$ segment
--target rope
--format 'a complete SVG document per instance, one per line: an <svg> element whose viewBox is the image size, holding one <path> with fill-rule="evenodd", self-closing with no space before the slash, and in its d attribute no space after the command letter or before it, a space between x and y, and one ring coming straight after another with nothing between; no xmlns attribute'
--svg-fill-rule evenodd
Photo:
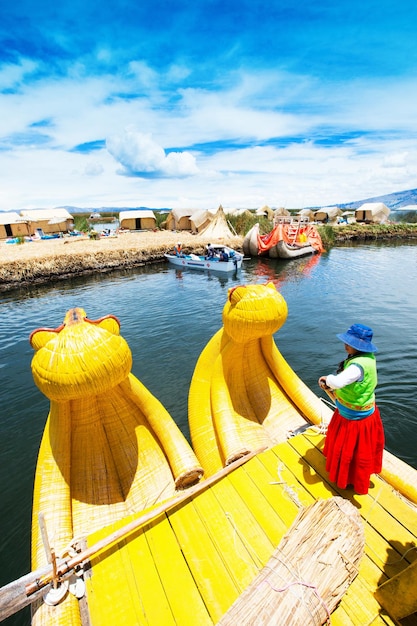
<svg viewBox="0 0 417 626"><path fill-rule="evenodd" d="M236 554L243 561L251 567L255 564L258 568L262 566L262 562L261 560L255 551L249 552L248 547L246 542L239 532L234 521L232 514L228 512L225 512L225 516L231 524L233 529L233 540ZM241 542L239 547L236 540L238 536ZM244 557L247 555L252 556L252 561ZM245 555L243 555L242 544L246 549Z"/></svg>
<svg viewBox="0 0 417 626"><path fill-rule="evenodd" d="M336 409L336 405L335 403L331 401L326 399L327 398L320 397L321 402L328 404L334 411Z"/></svg>
<svg viewBox="0 0 417 626"><path fill-rule="evenodd" d="M284 490L288 495L292 501L296 504L297 507L302 508L303 506L299 499L297 492L290 486L288 485L286 481L282 479L281 470L283 467L282 463L278 465L277 470L279 480L271 482L268 484L282 485L284 486Z"/></svg>
<svg viewBox="0 0 417 626"><path fill-rule="evenodd" d="M331 615L329 609L327 605L321 596L318 589L315 585L302 580L296 580L289 583L280 588L276 588L268 579L266 579L260 583L259 588L263 583L267 583L274 592L281 593L286 591L290 588L297 585L308 588L308 589L312 589L315 596L318 600L325 610L327 618L326 622L331 625ZM306 610L311 614L311 611L305 606ZM306 604L303 602L304 605Z"/></svg>

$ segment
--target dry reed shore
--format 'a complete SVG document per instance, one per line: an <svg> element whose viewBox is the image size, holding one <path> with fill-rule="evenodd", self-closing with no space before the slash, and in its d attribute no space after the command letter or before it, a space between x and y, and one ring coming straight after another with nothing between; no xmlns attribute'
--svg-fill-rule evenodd
<svg viewBox="0 0 417 626"><path fill-rule="evenodd" d="M237 250L242 250L243 237L209 239L183 231L181 232L161 231L122 232L116 237L101 237L95 240L85 236L68 236L59 239L37 240L20 244L8 244L4 241L0 241L0 292L77 276L137 267L156 262L165 262L164 253L172 252L175 244L181 242L184 251L201 255L209 242L226 244Z"/></svg>

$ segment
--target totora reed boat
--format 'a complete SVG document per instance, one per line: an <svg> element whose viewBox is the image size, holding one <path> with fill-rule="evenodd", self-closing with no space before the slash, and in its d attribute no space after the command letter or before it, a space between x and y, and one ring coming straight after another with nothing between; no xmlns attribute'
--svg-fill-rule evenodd
<svg viewBox="0 0 417 626"><path fill-rule="evenodd" d="M245 237L243 243L243 250L245 255L252 256L262 256L273 258L291 259L322 252L324 251L321 238L315 226L300 219L296 220L285 218L278 218L277 222L268 234L261 235L259 231L259 224L255 224L248 232Z"/></svg>
<svg viewBox="0 0 417 626"><path fill-rule="evenodd" d="M0 589L0 620L32 604L32 624L45 626L114 624L164 626L259 624L407 625L416 624L417 598L417 471L385 450L382 474L372 476L368 495L356 495L351 489L341 490L329 481L322 452L326 427L333 410L303 383L280 352L273 337L288 317L286 302L272 283L230 288L223 312L223 325L204 348L196 364L189 392L190 446L162 405L131 373L131 352L120 332L118 320L111 315L92 322L82 309L71 309L58 329L37 329L29 338L35 352L31 366L36 385L50 399L50 410L40 448L34 486L32 541L32 572Z"/></svg>

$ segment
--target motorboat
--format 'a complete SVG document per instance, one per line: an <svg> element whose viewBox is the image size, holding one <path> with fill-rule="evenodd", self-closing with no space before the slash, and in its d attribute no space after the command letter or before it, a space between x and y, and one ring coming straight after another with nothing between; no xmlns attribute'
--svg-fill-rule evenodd
<svg viewBox="0 0 417 626"><path fill-rule="evenodd" d="M186 254L177 249L173 254L165 253L165 257L169 263L177 268L186 269L208 270L220 273L227 273L234 272L242 267L243 254L225 245L219 244L211 244L206 255Z"/></svg>

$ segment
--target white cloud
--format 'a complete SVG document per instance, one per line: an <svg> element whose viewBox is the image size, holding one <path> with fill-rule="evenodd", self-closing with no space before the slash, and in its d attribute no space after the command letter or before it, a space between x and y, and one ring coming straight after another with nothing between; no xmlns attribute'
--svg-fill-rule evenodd
<svg viewBox="0 0 417 626"><path fill-rule="evenodd" d="M383 160L382 167L387 168L393 168L391 167L400 168L407 166L408 156L409 156L408 152L404 151L405 152L394 153L386 155Z"/></svg>
<svg viewBox="0 0 417 626"><path fill-rule="evenodd" d="M100 163L96 161L97 162L88 162L85 168L85 174L88 176L97 176L101 175L104 171L103 165Z"/></svg>
<svg viewBox="0 0 417 626"><path fill-rule="evenodd" d="M131 175L150 174L179 177L191 176L198 173L195 157L190 152L172 152L166 155L165 150L153 139L151 133L142 133L129 126L122 134L114 134L107 138L106 145L108 151L125 169L127 173Z"/></svg>
<svg viewBox="0 0 417 626"><path fill-rule="evenodd" d="M183 206L185 198L191 207L213 208L219 205L256 206L263 204L292 207L337 204L415 187L417 171L417 149L414 137L417 127L414 105L417 95L411 81L350 83L335 88L327 82L272 71L221 73L218 84L202 88L177 88L190 75L187 66L175 65L159 74L143 61L133 61L116 75L86 76L86 66L74 64L68 76L59 79L49 76L31 82L25 79L37 68L28 60L14 66L4 66L0 73L4 85L13 85L24 79L18 91L4 94L0 100L0 143L9 148L0 154L0 168L3 182L0 191L0 210L31 206L58 206L64 204L87 206ZM107 137L107 148L92 153L74 152L74 147L89 143L100 145ZM32 133L42 133L45 142L37 144L21 141ZM325 135L327 127L331 133L352 138L340 144ZM206 143L211 144L213 150L197 152L186 147ZM328 140L324 146L313 141L318 137ZM282 139L276 145L267 141L275 138ZM102 48L99 53L105 58L108 50Z"/></svg>
<svg viewBox="0 0 417 626"><path fill-rule="evenodd" d="M30 59L22 58L18 64L6 64L1 67L0 74L0 89L3 90L14 88L20 84L24 78L35 72L38 66L35 62Z"/></svg>

